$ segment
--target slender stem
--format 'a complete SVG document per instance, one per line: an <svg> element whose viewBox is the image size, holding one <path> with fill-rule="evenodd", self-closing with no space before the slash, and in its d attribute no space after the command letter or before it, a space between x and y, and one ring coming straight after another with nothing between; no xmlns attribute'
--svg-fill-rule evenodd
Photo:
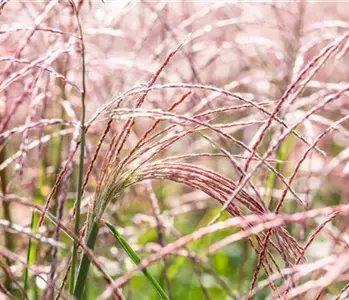
<svg viewBox="0 0 349 300"><path fill-rule="evenodd" d="M81 261L75 286L74 290L73 295L76 299L80 300L82 297L83 292L87 277L90 264L90 260L86 254L84 254ZM94 223L91 231L88 237L87 244L87 245L92 251L94 248L99 229L99 226L95 223Z"/></svg>
<svg viewBox="0 0 349 300"><path fill-rule="evenodd" d="M77 189L76 210L74 231L75 235L79 236L80 216L80 210L82 194L82 190L84 171L84 166L85 144L85 108L86 86L86 80L85 75L86 71L85 66L85 51L83 35L82 27L79 19L78 12L73 2L72 3L76 12L78 25L80 33L81 41L81 47L82 69L82 82L81 105L81 140L80 151L79 170L78 185ZM78 246L77 243L74 243L72 261L71 275L70 286L70 293L73 293L75 278L75 273L77 258L77 250Z"/></svg>

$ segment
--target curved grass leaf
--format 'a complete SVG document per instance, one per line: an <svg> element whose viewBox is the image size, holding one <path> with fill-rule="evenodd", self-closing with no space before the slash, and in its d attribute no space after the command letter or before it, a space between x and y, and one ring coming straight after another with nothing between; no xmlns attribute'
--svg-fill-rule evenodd
<svg viewBox="0 0 349 300"><path fill-rule="evenodd" d="M138 265L141 261L141 260L134 250L132 248L127 242L122 235L118 232L114 226L107 222L105 222L106 227L110 230L118 242L128 255L135 264ZM157 281L156 280L150 273L147 269L143 269L142 271L144 275L151 284L153 287L155 289L162 299L169 300L168 296Z"/></svg>

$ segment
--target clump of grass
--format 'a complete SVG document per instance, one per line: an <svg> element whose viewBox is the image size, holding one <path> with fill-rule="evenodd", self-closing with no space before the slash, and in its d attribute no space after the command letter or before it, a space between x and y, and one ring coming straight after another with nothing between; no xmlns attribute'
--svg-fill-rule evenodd
<svg viewBox="0 0 349 300"><path fill-rule="evenodd" d="M264 298L287 299L302 297L313 299L335 298L344 299L348 293L347 238L348 193L346 187L348 150L347 69L349 34L342 6L335 3L315 5L305 2L248 4L165 2L135 2L55 1L43 3L1 1L0 8L3 24L0 29L2 70L0 88L0 227L4 233L0 238L0 294L9 298L96 299L134 299L158 296L164 299L221 299L225 297L240 299Z"/></svg>

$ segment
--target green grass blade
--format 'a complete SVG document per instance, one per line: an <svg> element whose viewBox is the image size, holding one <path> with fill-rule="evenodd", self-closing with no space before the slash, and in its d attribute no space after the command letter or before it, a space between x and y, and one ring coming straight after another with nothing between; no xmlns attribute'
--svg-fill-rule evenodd
<svg viewBox="0 0 349 300"><path fill-rule="evenodd" d="M76 299L80 300L82 297L87 277L90 264L90 260L86 254L84 254L81 261L75 286L73 295ZM93 249L94 249L95 244L99 229L99 228L95 222L94 224L88 238L87 244L88 248Z"/></svg>
<svg viewBox="0 0 349 300"><path fill-rule="evenodd" d="M29 239L29 240L27 252L27 264L28 266L25 271L24 282L24 291L26 292L28 288L29 269L29 266L31 262L30 260L31 256L32 248L32 240L30 236ZM30 230L33 231L34 223L35 213L34 211L32 212L31 221Z"/></svg>
<svg viewBox="0 0 349 300"><path fill-rule="evenodd" d="M79 168L78 189L78 193L76 203L76 212L75 217L74 232L76 236L79 236L80 222L80 210L82 194L82 184L83 180L84 164L84 152L85 142L84 127L81 131L81 142L80 155ZM74 285L75 277L75 268L77 260L77 247L78 249L77 243L74 243L73 250L72 263L71 274L70 287L70 291L71 293Z"/></svg>
<svg viewBox="0 0 349 300"><path fill-rule="evenodd" d="M29 287L30 275L29 266L35 264L36 259L37 255L37 251L38 243L29 236L27 254L27 264L28 266L25 271L24 278L24 290L27 291ZM38 189L38 193L37 197L35 201L36 204L42 205L44 201L44 194L45 194L44 190L46 186L47 179L45 169L45 162L41 162L39 170ZM36 232L38 228L39 216L36 214L34 208L32 211L30 229L32 232ZM32 291L29 289L32 295L31 299L38 299L38 288L35 282L34 282ZM52 215L49 213L48 211L48 215Z"/></svg>
<svg viewBox="0 0 349 300"><path fill-rule="evenodd" d="M105 222L105 224L128 255L135 264L137 265L142 261L136 253L119 232L118 232L114 226L107 222ZM169 298L161 286L156 280L150 273L147 269L143 269L142 271L144 275L154 288L160 296L162 299L169 300Z"/></svg>

